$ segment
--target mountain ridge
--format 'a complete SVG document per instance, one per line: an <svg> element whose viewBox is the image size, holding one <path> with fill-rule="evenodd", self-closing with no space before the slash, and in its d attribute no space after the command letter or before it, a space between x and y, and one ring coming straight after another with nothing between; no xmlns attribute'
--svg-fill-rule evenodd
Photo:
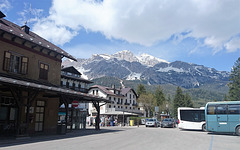
<svg viewBox="0 0 240 150"><path fill-rule="evenodd" d="M149 85L160 84L171 84L182 87L187 88L199 87L201 85L208 83L218 83L220 84L229 80L229 72L225 71L217 71L216 69L207 67L200 65L185 62L181 61L168 62L166 61L147 54L143 54L139 56L135 56L132 52L125 50L111 55L105 54L94 54L91 58L87 59L78 59L77 58L78 62L72 62L66 59L63 63L64 66L73 66L80 71L83 75L83 77L90 79L90 80L106 76L110 76L128 80L146 80Z"/></svg>

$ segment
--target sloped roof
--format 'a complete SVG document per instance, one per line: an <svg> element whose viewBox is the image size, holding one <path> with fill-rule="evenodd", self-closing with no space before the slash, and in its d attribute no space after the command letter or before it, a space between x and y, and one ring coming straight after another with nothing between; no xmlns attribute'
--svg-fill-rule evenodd
<svg viewBox="0 0 240 150"><path fill-rule="evenodd" d="M73 73L78 75L82 75L75 67L71 66L70 67L66 67L61 69L63 71Z"/></svg>
<svg viewBox="0 0 240 150"><path fill-rule="evenodd" d="M21 27L5 19L1 18L0 19L0 30L8 33L17 37L25 40L29 42L37 45L41 47L43 47L51 51L53 51L65 57L66 57L75 61L77 61L74 57L66 52L62 49L48 41L38 35L33 32L29 31L29 34L22 30Z"/></svg>
<svg viewBox="0 0 240 150"><path fill-rule="evenodd" d="M122 88L121 90L121 94L126 95L124 94L128 93L131 89L133 92L136 96L137 98L137 93L131 88Z"/></svg>
<svg viewBox="0 0 240 150"><path fill-rule="evenodd" d="M62 74L61 75L62 78L66 78L74 80L79 81L86 83L94 83L91 81L87 80L80 77L75 77Z"/></svg>
<svg viewBox="0 0 240 150"><path fill-rule="evenodd" d="M108 87L98 85L94 85L90 87L90 89L94 88L98 88L104 92L104 93L108 95L119 96L123 97L123 95L121 94L113 94L115 93L109 90L113 90L113 89ZM116 89L115 89L115 90L120 91Z"/></svg>
<svg viewBox="0 0 240 150"><path fill-rule="evenodd" d="M69 96L78 97L85 101L93 101L106 102L110 102L110 101L106 99L95 95L87 94L80 92L75 91L70 89L66 89L59 87L46 85L39 83L38 83L31 81L25 81L21 79L17 79L14 77L6 76L2 74L0 74L0 83L3 84L19 87L21 87L29 89L35 89L45 91L49 91L54 92L58 94Z"/></svg>

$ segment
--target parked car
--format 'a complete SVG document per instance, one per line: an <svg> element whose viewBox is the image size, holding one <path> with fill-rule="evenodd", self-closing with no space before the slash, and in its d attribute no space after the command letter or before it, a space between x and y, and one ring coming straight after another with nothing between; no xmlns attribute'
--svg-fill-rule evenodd
<svg viewBox="0 0 240 150"><path fill-rule="evenodd" d="M153 118L149 118L151 119L146 119L146 121L145 126L148 127L159 127L160 125L160 123L157 119Z"/></svg>
<svg viewBox="0 0 240 150"><path fill-rule="evenodd" d="M174 128L175 126L175 120L171 118L164 118L166 119L162 120L161 124L161 128L168 127Z"/></svg>

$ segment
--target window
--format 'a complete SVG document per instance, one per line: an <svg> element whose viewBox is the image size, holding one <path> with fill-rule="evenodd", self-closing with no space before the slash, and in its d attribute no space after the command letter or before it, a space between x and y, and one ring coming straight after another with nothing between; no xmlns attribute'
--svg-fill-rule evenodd
<svg viewBox="0 0 240 150"><path fill-rule="evenodd" d="M16 54L9 52L5 51L4 55L3 70L15 73L23 74L27 74L28 66L28 58L23 56L18 55L20 54Z"/></svg>
<svg viewBox="0 0 240 150"><path fill-rule="evenodd" d="M216 114L216 110L215 105L208 105L207 108L207 114L212 115Z"/></svg>
<svg viewBox="0 0 240 150"><path fill-rule="evenodd" d="M96 95L98 95L98 90L96 90Z"/></svg>
<svg viewBox="0 0 240 150"><path fill-rule="evenodd" d="M28 58L26 57L22 57L21 66L21 73L23 74L27 74L28 64Z"/></svg>
<svg viewBox="0 0 240 150"><path fill-rule="evenodd" d="M43 131L44 119L45 105L45 101L37 101L36 107L36 111L35 115L36 113L35 122L35 131L39 132Z"/></svg>
<svg viewBox="0 0 240 150"><path fill-rule="evenodd" d="M75 83L72 84L72 89L75 90Z"/></svg>
<svg viewBox="0 0 240 150"><path fill-rule="evenodd" d="M66 87L69 88L69 82L66 82Z"/></svg>
<svg viewBox="0 0 240 150"><path fill-rule="evenodd" d="M111 105L109 105L109 108L111 108Z"/></svg>
<svg viewBox="0 0 240 150"><path fill-rule="evenodd" d="M240 114L240 105L228 105L228 113L231 114Z"/></svg>
<svg viewBox="0 0 240 150"><path fill-rule="evenodd" d="M205 114L204 116L205 111L203 110L181 110L180 112L181 120L186 121L196 122L200 122L205 121Z"/></svg>
<svg viewBox="0 0 240 150"><path fill-rule="evenodd" d="M227 114L227 105L218 105L216 108L216 114Z"/></svg>
<svg viewBox="0 0 240 150"><path fill-rule="evenodd" d="M111 97L109 97L109 100L111 100Z"/></svg>
<svg viewBox="0 0 240 150"><path fill-rule="evenodd" d="M48 80L48 77L49 65L42 63L40 63L40 68L39 79Z"/></svg>
<svg viewBox="0 0 240 150"><path fill-rule="evenodd" d="M95 90L93 90L93 96L95 94Z"/></svg>
<svg viewBox="0 0 240 150"><path fill-rule="evenodd" d="M81 84L78 84L78 88L81 89Z"/></svg>

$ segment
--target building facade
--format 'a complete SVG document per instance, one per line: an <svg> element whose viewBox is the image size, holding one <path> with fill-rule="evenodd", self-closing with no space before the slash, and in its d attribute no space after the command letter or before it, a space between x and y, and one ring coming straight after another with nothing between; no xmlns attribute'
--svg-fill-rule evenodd
<svg viewBox="0 0 240 150"><path fill-rule="evenodd" d="M86 101L94 103L95 107L99 110L99 102L108 101L99 97L76 91L69 89L65 89L60 86L61 82L61 68L62 58L65 57L76 61L76 59L60 48L29 30L31 29L26 25L21 27L3 18L6 16L0 11L0 89L0 136L26 136L36 134L53 134L57 132L58 115L59 107L63 103L66 107L74 99L81 101ZM96 126L96 130L100 128Z"/></svg>
<svg viewBox="0 0 240 150"><path fill-rule="evenodd" d="M81 77L82 74L72 66L68 67L66 67L61 69L61 87L65 89L71 89L75 91L79 91L84 93L88 93L88 84L94 83ZM88 115L88 107L89 103L83 101L78 103L78 106L74 107L71 106L73 105L70 105L69 110L69 115L68 119L70 120L68 124L68 129L85 129L86 127L86 118ZM66 113L65 112L65 107L63 104L60 109L59 115L61 116L59 121L65 120Z"/></svg>
<svg viewBox="0 0 240 150"><path fill-rule="evenodd" d="M127 122L126 119L128 116L141 116L143 115L143 111L139 109L137 102L137 97L138 99L136 92L131 88L122 88L116 89L114 86L110 88L111 87L106 87L98 85L91 86L88 93L90 94L97 95L105 98L112 102L110 103L105 103L107 104L101 103L100 106L100 113L101 117L113 117L114 120L117 120L118 123L122 123ZM96 114L96 110L93 105L89 104L89 112L90 116L94 117ZM124 118L125 115L125 120Z"/></svg>

